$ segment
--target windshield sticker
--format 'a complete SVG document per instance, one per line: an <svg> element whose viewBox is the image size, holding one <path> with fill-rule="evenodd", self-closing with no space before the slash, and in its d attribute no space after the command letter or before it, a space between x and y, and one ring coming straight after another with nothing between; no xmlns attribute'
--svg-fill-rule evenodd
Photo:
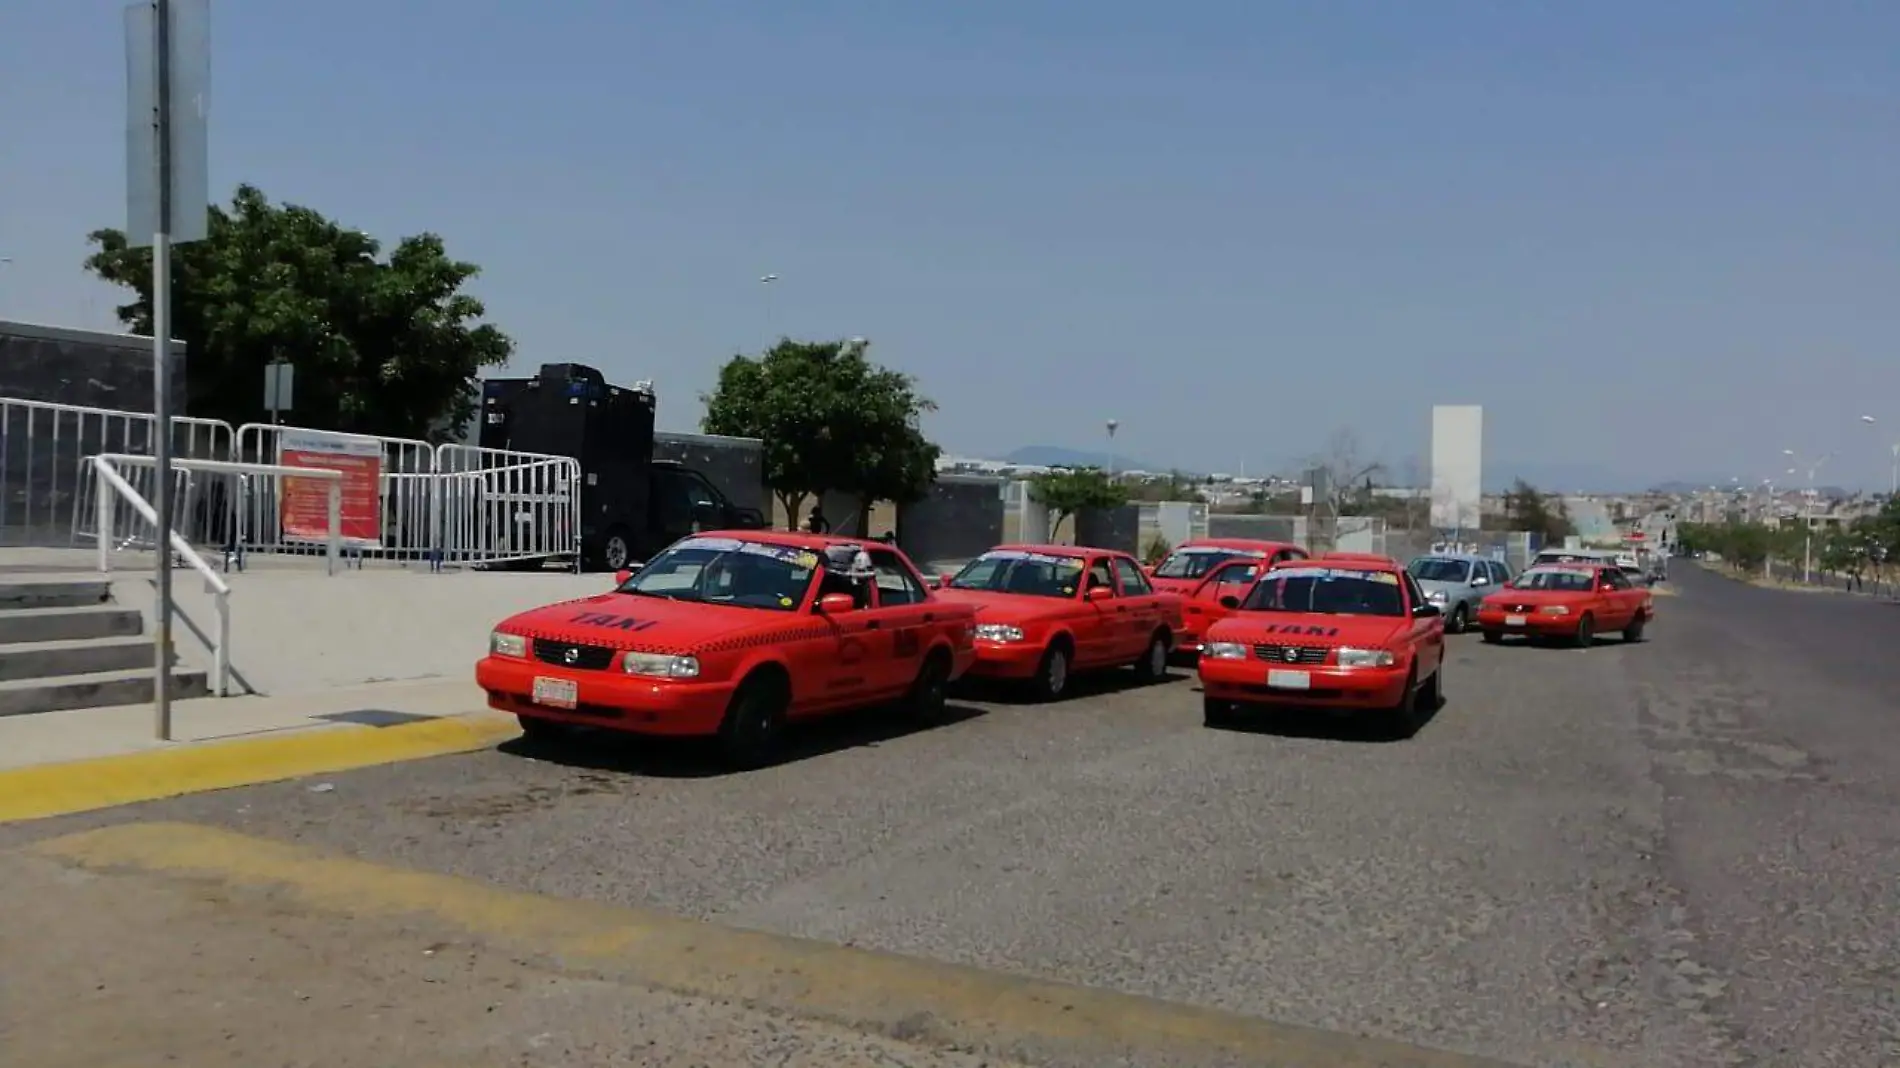
<svg viewBox="0 0 1900 1068"><path fill-rule="evenodd" d="M816 553L806 550L798 553L794 562L798 567L806 569L815 569L819 563L819 558Z"/></svg>
<svg viewBox="0 0 1900 1068"><path fill-rule="evenodd" d="M983 559L1021 561L1049 564L1055 566L1080 570L1083 562L1078 558L1018 550L1002 550L984 554Z"/></svg>
<svg viewBox="0 0 1900 1068"><path fill-rule="evenodd" d="M726 552L737 551L747 544L737 539L723 538L691 537L676 544L675 548L681 550L700 550L716 552Z"/></svg>
<svg viewBox="0 0 1900 1068"><path fill-rule="evenodd" d="M1363 573L1362 577L1373 582L1389 585L1399 585L1399 578L1397 574L1386 572L1372 572L1370 573Z"/></svg>
<svg viewBox="0 0 1900 1068"><path fill-rule="evenodd" d="M780 607L789 608L794 607L795 603L791 597L787 596L780 596L779 601Z"/></svg>
<svg viewBox="0 0 1900 1068"><path fill-rule="evenodd" d="M1061 593L1065 596L1073 596L1075 592L1075 587L1072 585L1061 587Z"/></svg>
<svg viewBox="0 0 1900 1068"><path fill-rule="evenodd" d="M1270 574L1272 578L1302 578L1326 581L1343 579L1364 581L1397 583L1397 575L1387 572L1374 572L1333 568L1299 567L1289 568L1283 567L1272 570Z"/></svg>

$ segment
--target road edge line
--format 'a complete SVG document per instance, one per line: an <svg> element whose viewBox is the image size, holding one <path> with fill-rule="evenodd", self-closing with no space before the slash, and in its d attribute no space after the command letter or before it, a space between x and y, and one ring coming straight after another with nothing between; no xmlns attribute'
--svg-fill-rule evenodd
<svg viewBox="0 0 1900 1068"><path fill-rule="evenodd" d="M514 718L483 712L384 727L347 726L325 727L266 737L198 742L132 753L0 770L0 824L68 815L179 796L485 749L520 733Z"/></svg>
<svg viewBox="0 0 1900 1068"><path fill-rule="evenodd" d="M524 949L587 975L831 1022L917 1044L976 1050L1011 1059L1105 1063L1139 1051L1167 1064L1240 1064L1272 1068L1520 1068L1504 1061L1300 1026L1146 997L682 918L654 910L511 891L463 878L387 866L197 824L125 823L36 842L21 849L91 871L145 873L282 892L316 910L345 918L428 916L483 939Z"/></svg>

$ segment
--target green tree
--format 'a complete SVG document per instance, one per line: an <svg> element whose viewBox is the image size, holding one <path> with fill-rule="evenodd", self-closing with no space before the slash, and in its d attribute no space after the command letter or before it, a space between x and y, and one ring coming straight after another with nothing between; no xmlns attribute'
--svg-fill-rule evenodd
<svg viewBox="0 0 1900 1068"><path fill-rule="evenodd" d="M1522 479L1518 479L1504 497L1505 515L1509 530L1530 532L1540 536L1545 544L1560 543L1577 532L1562 498L1549 498Z"/></svg>
<svg viewBox="0 0 1900 1068"><path fill-rule="evenodd" d="M1144 564L1150 567L1154 567L1165 561L1173 551L1173 545L1164 535L1156 533L1147 543L1143 549L1141 558Z"/></svg>
<svg viewBox="0 0 1900 1068"><path fill-rule="evenodd" d="M256 187L240 185L229 208L211 206L207 239L175 248L172 268L174 336L188 345L188 413L238 424L261 420L265 366L284 359L295 367L294 422L322 428L394 436L459 439L476 407L475 379L480 369L505 363L514 349L509 337L482 320L486 306L461 288L479 274L475 264L449 259L440 236L427 233L402 239L384 260L379 242L303 206L272 204ZM116 310L120 320L137 333L152 332L150 248L128 248L124 233L106 228L88 235L96 249L84 266L102 280L131 289L136 299Z"/></svg>
<svg viewBox="0 0 1900 1068"><path fill-rule="evenodd" d="M1129 501L1127 486L1109 477L1100 468L1085 467L1073 469L1061 469L1037 475L1030 480L1031 498L1052 511L1051 538L1055 537L1066 519L1085 509L1107 509L1119 507Z"/></svg>
<svg viewBox="0 0 1900 1068"><path fill-rule="evenodd" d="M844 491L865 502L887 499L903 505L922 497L934 479L939 449L925 438L920 427L921 415L935 409L934 403L919 394L911 376L876 366L865 358L863 346L846 342L802 342L784 338L760 356L735 355L721 368L714 390L703 397L707 410L702 426L707 433L760 438L764 443L764 477L792 524L797 526L806 499Z"/></svg>

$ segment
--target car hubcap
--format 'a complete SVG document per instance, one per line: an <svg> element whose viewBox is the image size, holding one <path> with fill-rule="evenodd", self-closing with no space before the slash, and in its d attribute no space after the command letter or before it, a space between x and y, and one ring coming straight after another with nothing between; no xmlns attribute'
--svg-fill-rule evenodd
<svg viewBox="0 0 1900 1068"><path fill-rule="evenodd" d="M1050 657L1048 672L1048 679L1049 689L1053 692L1059 692L1066 683L1066 658L1058 651Z"/></svg>
<svg viewBox="0 0 1900 1068"><path fill-rule="evenodd" d="M608 539L605 549L606 561L611 568L618 569L625 565L629 555L626 543L619 536Z"/></svg>
<svg viewBox="0 0 1900 1068"><path fill-rule="evenodd" d="M1159 674L1165 669L1167 651L1164 643L1157 639L1151 645L1149 657L1149 666L1154 673Z"/></svg>

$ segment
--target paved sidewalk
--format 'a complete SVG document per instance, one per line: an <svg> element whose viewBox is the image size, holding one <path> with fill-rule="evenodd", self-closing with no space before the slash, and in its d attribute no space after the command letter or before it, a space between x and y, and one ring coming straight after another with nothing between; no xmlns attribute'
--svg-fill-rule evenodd
<svg viewBox="0 0 1900 1068"><path fill-rule="evenodd" d="M156 741L152 706L144 705L81 709L0 718L0 770L153 751L187 745L327 730L377 728L483 711L486 701L469 679L433 679L365 685L284 696L206 697L173 703L173 742Z"/></svg>

